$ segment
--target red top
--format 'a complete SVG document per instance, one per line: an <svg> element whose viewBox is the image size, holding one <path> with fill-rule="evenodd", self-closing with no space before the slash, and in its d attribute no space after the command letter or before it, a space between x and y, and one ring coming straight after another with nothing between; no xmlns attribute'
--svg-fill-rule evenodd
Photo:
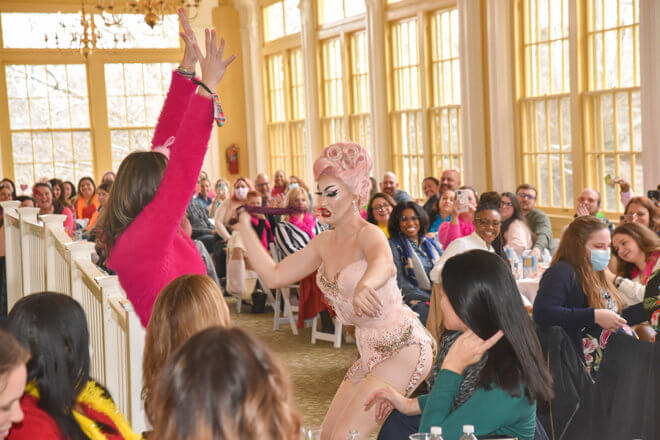
<svg viewBox="0 0 660 440"><path fill-rule="evenodd" d="M449 222L443 222L438 229L438 241L445 250L449 244L456 239L472 234L474 232L475 228L473 223L468 223L459 218L459 224L452 224Z"/></svg>
<svg viewBox="0 0 660 440"><path fill-rule="evenodd" d="M14 424L8 435L8 440L65 440L64 436L52 417L38 406L38 398L26 393L21 399L20 404L25 417L21 423ZM111 428L114 433L110 432L106 432L106 439L111 440L124 440L111 419L103 413L94 410L90 407L84 404L77 404L84 415L93 420L101 423Z"/></svg>
<svg viewBox="0 0 660 440"><path fill-rule="evenodd" d="M175 136L168 165L156 194L118 239L110 250L107 266L116 272L120 282L142 323L146 327L157 295L169 282L184 274L206 274L205 265L194 243L179 227L193 193L207 148L213 123L213 105L210 99L195 94L197 86L188 79L177 73L173 73L171 85L155 130L152 146L162 146L171 136Z"/></svg>
<svg viewBox="0 0 660 440"><path fill-rule="evenodd" d="M271 195L272 197L276 196L280 194L284 194L286 190L287 186L274 186L272 190L271 191Z"/></svg>
<svg viewBox="0 0 660 440"><path fill-rule="evenodd" d="M89 204L90 205L85 205L85 200L81 197L76 200L75 205L76 215L78 219L84 219L86 218L91 220L100 205L99 203L97 194L94 194Z"/></svg>

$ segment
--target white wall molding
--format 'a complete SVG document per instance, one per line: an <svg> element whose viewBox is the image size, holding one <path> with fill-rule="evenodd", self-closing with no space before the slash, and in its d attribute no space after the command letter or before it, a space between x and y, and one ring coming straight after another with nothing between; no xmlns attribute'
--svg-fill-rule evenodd
<svg viewBox="0 0 660 440"><path fill-rule="evenodd" d="M660 78L660 3L656 0L640 0L640 26L639 31L640 49L640 73L642 128L642 142L643 148L642 157L644 180L644 194L647 189L655 189L660 182L660 122Z"/></svg>

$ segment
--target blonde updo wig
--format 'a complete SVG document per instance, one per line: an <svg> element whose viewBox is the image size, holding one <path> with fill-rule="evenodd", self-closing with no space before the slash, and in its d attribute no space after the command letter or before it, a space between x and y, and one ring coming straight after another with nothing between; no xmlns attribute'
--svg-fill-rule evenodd
<svg viewBox="0 0 660 440"><path fill-rule="evenodd" d="M351 192L359 197L359 205L365 204L369 197L370 187L369 177L371 173L373 164L372 160L366 149L357 143L349 142L342 142L330 145L323 149L321 155L315 162L313 167L315 180L317 181L324 175L334 176L347 186Z"/></svg>

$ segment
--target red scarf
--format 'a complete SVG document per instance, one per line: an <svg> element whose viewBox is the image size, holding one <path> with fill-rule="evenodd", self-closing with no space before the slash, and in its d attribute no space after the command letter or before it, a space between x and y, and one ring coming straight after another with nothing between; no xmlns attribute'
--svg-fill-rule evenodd
<svg viewBox="0 0 660 440"><path fill-rule="evenodd" d="M308 212L306 212L301 222L297 217L292 215L289 219L289 222L303 231L309 235L310 239L315 237L314 229L316 225L316 221L314 217Z"/></svg>
<svg viewBox="0 0 660 440"><path fill-rule="evenodd" d="M654 267L660 257L660 252L654 252L646 262L646 265L644 273L644 277L641 284L646 285ZM640 275L640 271L636 266L631 272L632 279L636 279Z"/></svg>

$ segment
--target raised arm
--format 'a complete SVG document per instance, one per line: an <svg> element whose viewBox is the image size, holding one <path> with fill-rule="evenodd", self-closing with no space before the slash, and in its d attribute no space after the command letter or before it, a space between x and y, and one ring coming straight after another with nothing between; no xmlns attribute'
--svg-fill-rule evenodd
<svg viewBox="0 0 660 440"><path fill-rule="evenodd" d="M246 249L248 259L263 282L270 288L284 287L300 280L315 271L320 265L322 261L318 248L319 237L315 237L303 249L288 256L278 263L274 262L261 243L252 226L249 213L242 211L239 216L238 229Z"/></svg>
<svg viewBox="0 0 660 440"><path fill-rule="evenodd" d="M231 234L224 223L224 220L227 214L227 212L230 208L231 200L229 197L221 205L217 210L214 217L214 221L216 230L219 236L226 242L231 238Z"/></svg>
<svg viewBox="0 0 660 440"><path fill-rule="evenodd" d="M169 90L167 95L157 123L152 141L152 148L157 147L163 147L168 148L167 143L171 136L175 136L181 124L184 114L197 87L188 77L178 71L173 71ZM191 72L191 76L194 71L197 60L197 56L192 44L196 42L195 36L183 9L179 9L178 13L183 32L180 34L186 43L183 57L180 66L182 72Z"/></svg>

